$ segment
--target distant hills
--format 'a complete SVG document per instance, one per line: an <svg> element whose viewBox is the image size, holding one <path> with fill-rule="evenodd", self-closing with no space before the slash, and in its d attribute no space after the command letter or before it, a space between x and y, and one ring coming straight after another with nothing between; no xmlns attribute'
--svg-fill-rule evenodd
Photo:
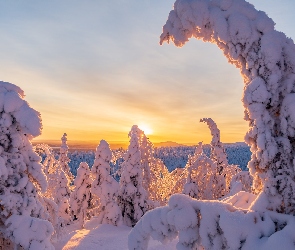
<svg viewBox="0 0 295 250"><path fill-rule="evenodd" d="M99 143L99 141L74 141L68 140L67 145L68 143L69 149L70 151L79 150L95 150L97 146ZM194 146L194 145L190 143L186 143L182 144L175 142L171 141L167 141L165 142L153 143L155 147L169 147ZM61 140L43 140L45 141L37 140L33 140L33 145L34 145L42 143L48 144L50 147L55 148L59 148L61 144ZM127 143L129 142L109 142L111 149L116 149L120 148L127 149L129 144ZM243 142L237 142L235 143L224 143L224 145L228 147L233 146L248 146Z"/></svg>
<svg viewBox="0 0 295 250"><path fill-rule="evenodd" d="M166 141L166 142L153 143L155 147L175 147L184 146L188 146L186 145L177 143L177 142L170 141Z"/></svg>

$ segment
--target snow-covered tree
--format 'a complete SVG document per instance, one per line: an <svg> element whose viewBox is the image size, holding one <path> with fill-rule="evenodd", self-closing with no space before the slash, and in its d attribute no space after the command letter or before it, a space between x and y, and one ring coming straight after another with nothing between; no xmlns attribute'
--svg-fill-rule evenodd
<svg viewBox="0 0 295 250"><path fill-rule="evenodd" d="M211 145L211 156L210 158L216 162L218 168L218 172L221 173L224 167L228 166L228 162L226 153L222 143L221 144L220 137L220 131L217 126L215 122L210 118L204 118L199 121L202 122L207 123L208 126L210 130L212 136Z"/></svg>
<svg viewBox="0 0 295 250"><path fill-rule="evenodd" d="M123 218L123 222L128 226L134 226L138 220L142 217L145 212L148 211L150 206L148 198L147 191L142 187L143 179L143 171L141 163L141 155L138 142L139 140L136 133L130 133L130 144L126 153L124 157L124 162L122 166L122 172L120 180L120 186L118 198L119 205L121 209Z"/></svg>
<svg viewBox="0 0 295 250"><path fill-rule="evenodd" d="M181 193L182 193L183 189L187 179L188 173L186 166L185 168L177 168L172 171L169 175L170 183L170 190L169 197L174 194Z"/></svg>
<svg viewBox="0 0 295 250"><path fill-rule="evenodd" d="M54 201L56 196L56 187L58 186L58 182L59 178L58 179L59 171L59 166L58 162L55 158L55 156L53 150L49 145L45 144L37 144L34 148L35 151L42 157L44 157L43 166L43 170L46 176L48 185L46 192L43 193L42 196L52 200Z"/></svg>
<svg viewBox="0 0 295 250"><path fill-rule="evenodd" d="M168 170L163 163L163 162L158 159L154 157L154 145L145 134L143 130L139 129L137 125L133 125L129 133L129 137L130 136L135 133L138 139L139 148L141 156L141 160L140 161L142 166L143 172L143 188L147 191L149 207L151 208L158 205L166 202L168 191L167 192L168 186L161 185L164 183L168 184L169 174Z"/></svg>
<svg viewBox="0 0 295 250"><path fill-rule="evenodd" d="M143 179L142 183L143 187L147 192L149 198L151 192L153 192L152 187L154 181L153 177L157 177L151 173L152 164L153 165L155 165L155 158L153 157L154 149L153 145L150 141L146 136L143 130L140 129L137 125L133 125L128 135L130 138L132 134L136 134L138 141L140 154L141 156L140 162L143 170Z"/></svg>
<svg viewBox="0 0 295 250"><path fill-rule="evenodd" d="M68 156L68 150L67 139L67 135L68 134L64 133L61 139L62 143L61 144L60 150L59 163L60 167L64 172L67 176L68 179L72 182L74 178L74 177L70 170L69 165L70 160Z"/></svg>
<svg viewBox="0 0 295 250"><path fill-rule="evenodd" d="M168 200L171 195L171 186L172 188L171 176L167 168L164 163L159 159L155 159L154 157L153 162L154 163L150 165L150 172L151 176L149 186L149 199L151 199L154 203L154 207L156 207L160 205L166 205Z"/></svg>
<svg viewBox="0 0 295 250"><path fill-rule="evenodd" d="M222 173L221 171L220 175L224 176L225 180L225 194L228 194L231 190L231 182L233 177L238 173L242 171L241 168L240 169L238 165L236 165L230 164L232 165L228 165L222 169Z"/></svg>
<svg viewBox="0 0 295 250"><path fill-rule="evenodd" d="M96 195L99 199L99 203L98 218L100 223L104 223L116 225L120 224L122 220L121 211L117 203L117 197L119 189L119 184L110 174L110 162L112 158L112 152L108 144L105 140L101 140L96 150L95 159L94 164L91 169L93 177L95 178L92 184L92 193Z"/></svg>
<svg viewBox="0 0 295 250"><path fill-rule="evenodd" d="M198 144L200 145L196 149L195 155L191 158L187 167L188 174L186 182L184 186L183 193L188 195L194 198L204 200L211 200L220 198L224 195L225 187L225 180L223 176L219 175L217 166L216 162L209 158L203 153L202 148L202 144Z"/></svg>
<svg viewBox="0 0 295 250"><path fill-rule="evenodd" d="M245 85L244 89L243 104L245 108L245 120L249 121L249 130L245 138L246 142L251 146L252 158L248 165L251 174L254 178L254 188L258 191L263 190L257 202L256 210L265 208L276 211L295 214L295 201L294 197L295 183L294 157L295 153L295 121L294 117L295 95L295 43L283 33L274 30L275 23L264 12L255 10L254 6L243 0L235 1L222 0L218 1L208 0L176 0L174 8L170 13L166 24L164 25L160 43L172 41L177 46L182 46L192 37L217 44L229 61L241 70Z"/></svg>
<svg viewBox="0 0 295 250"><path fill-rule="evenodd" d="M45 216L52 224L54 228L54 236L57 240L61 236L66 226L71 223L72 219L69 205L69 201L70 189L69 184L70 182L66 175L61 168L59 162L56 158L53 149L49 146L45 144L39 144L34 147L40 156L45 157L43 163L44 171L47 178L48 186L47 190L42 195L43 205L47 211L47 217Z"/></svg>
<svg viewBox="0 0 295 250"><path fill-rule="evenodd" d="M55 198L55 202L59 205L61 202L64 203L63 200L64 200L63 198L69 199L70 197L71 191L69 187L70 181L67 177L63 170L60 170L58 174L56 175L57 183L55 190L56 194L54 197Z"/></svg>
<svg viewBox="0 0 295 250"><path fill-rule="evenodd" d="M1 207L0 212L0 218L1 230L4 236L10 239L16 244L20 245L25 249L33 249L33 245L39 249L53 249L50 240L53 229L50 222L41 219L44 209L39 198L40 193L46 191L47 185L46 178L42 169L41 159L34 150L30 141L36 136L40 135L42 127L40 114L29 106L29 105L24 99L24 92L18 87L12 84L5 82L0 82L0 203ZM21 233L14 228L22 222L24 223L20 226ZM37 225L39 228L38 232L35 230Z"/></svg>
<svg viewBox="0 0 295 250"><path fill-rule="evenodd" d="M252 192L252 188L253 178L250 174L249 171L242 171L237 173L232 177L230 185L230 194L232 195L240 191L245 191L250 193Z"/></svg>
<svg viewBox="0 0 295 250"><path fill-rule="evenodd" d="M58 209L59 225L63 228L64 228L68 225L71 224L72 220L73 220L70 207L70 202L69 198L65 197L61 197L61 198L58 204Z"/></svg>
<svg viewBox="0 0 295 250"><path fill-rule="evenodd" d="M81 162L77 171L77 175L74 181L74 187L75 187L72 193L71 194L70 201L70 205L73 212L82 228L84 228L84 224L86 219L89 219L88 213L89 213L87 210L91 209L92 200L91 187L92 181L93 181L91 177L91 172L87 163L85 162Z"/></svg>

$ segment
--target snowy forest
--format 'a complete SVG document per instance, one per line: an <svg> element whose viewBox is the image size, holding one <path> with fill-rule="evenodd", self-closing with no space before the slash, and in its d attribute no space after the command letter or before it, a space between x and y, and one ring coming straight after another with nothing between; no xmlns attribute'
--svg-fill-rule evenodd
<svg viewBox="0 0 295 250"><path fill-rule="evenodd" d="M152 249L176 249L180 250L199 249L295 249L295 157L295 46L293 40L274 28L274 21L261 11L257 11L254 6L243 0L176 0L160 37L160 44L172 42L176 47L182 47L193 38L216 44L223 52L228 61L239 69L244 80L243 102L245 119L249 124L249 129L245 137L245 143L222 144L220 137L221 132L213 118L200 117L200 122L205 123L212 138L209 146L199 142L190 147L154 147L153 143L136 124L131 127L128 135L129 143L128 149L111 150L108 142L102 139L92 152L69 151L67 133L61 135L60 149L56 150L45 144L32 145L32 140L41 134L43 126L40 113L31 107L25 99L24 91L12 83L0 82L0 220L0 249L10 250L17 249L31 250L72 249L125 249L121 244L128 244L129 250ZM117 245L113 248L103 245L106 234L112 235ZM101 245L94 244L92 239L100 237Z"/></svg>

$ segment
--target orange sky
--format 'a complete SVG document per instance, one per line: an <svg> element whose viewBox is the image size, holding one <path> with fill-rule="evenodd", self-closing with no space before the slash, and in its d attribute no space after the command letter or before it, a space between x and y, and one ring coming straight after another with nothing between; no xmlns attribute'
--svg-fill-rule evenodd
<svg viewBox="0 0 295 250"><path fill-rule="evenodd" d="M127 134L132 125L147 126L153 131L149 136L152 142L173 141L186 144L197 144L200 140L207 144L211 139L210 132L206 125L199 122L200 118L209 117L215 121L221 131L222 142L231 142L242 141L247 130L247 124L243 119L243 108L241 100L243 91L243 82L239 72L233 65L229 65L222 53L215 45L192 40L180 50L171 44L159 46L159 35L174 1L170 0L164 1L153 0L147 1L89 1L83 2L75 1L70 3L57 1L39 2L27 0L25 4L21 2L5 1L0 3L0 9L5 9L0 18L1 33L0 48L1 80L13 83L21 87L26 92L26 99L30 105L41 113L43 122L43 134L36 140L59 140L65 131L68 135L69 141L99 141L104 139L110 142L128 142ZM251 1L274 18L279 30L284 31L287 35L295 37L295 32L290 23L295 23L291 1L284 0L279 4L275 1L266 4L261 0Z"/></svg>

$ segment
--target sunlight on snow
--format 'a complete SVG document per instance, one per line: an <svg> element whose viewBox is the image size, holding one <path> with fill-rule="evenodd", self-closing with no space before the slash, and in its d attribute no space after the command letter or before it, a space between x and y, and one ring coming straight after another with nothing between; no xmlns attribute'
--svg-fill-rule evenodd
<svg viewBox="0 0 295 250"><path fill-rule="evenodd" d="M63 249L65 250L69 249L73 249L79 246L84 239L86 238L90 231L91 230L83 229L78 231L77 232L72 238L71 238Z"/></svg>

